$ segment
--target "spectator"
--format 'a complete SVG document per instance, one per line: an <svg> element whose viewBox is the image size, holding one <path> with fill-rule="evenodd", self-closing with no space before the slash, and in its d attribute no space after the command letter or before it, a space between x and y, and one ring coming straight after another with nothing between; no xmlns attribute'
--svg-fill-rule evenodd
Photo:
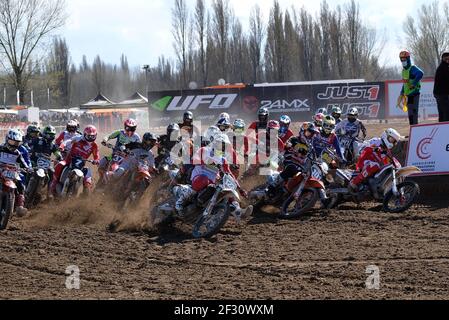
<svg viewBox="0 0 449 320"><path fill-rule="evenodd" d="M404 83L401 92L401 96L406 96L407 98L408 113L410 125L414 125L418 124L419 112L419 108L421 85L421 81L424 75L423 71L416 66L412 65L410 52L406 51L402 51L400 54L400 59L403 67L402 76Z"/></svg>
<svg viewBox="0 0 449 320"><path fill-rule="evenodd" d="M442 60L436 72L434 87L434 95L437 101L438 106L439 118L439 122L445 122L449 121L449 52L445 52L442 56Z"/></svg>

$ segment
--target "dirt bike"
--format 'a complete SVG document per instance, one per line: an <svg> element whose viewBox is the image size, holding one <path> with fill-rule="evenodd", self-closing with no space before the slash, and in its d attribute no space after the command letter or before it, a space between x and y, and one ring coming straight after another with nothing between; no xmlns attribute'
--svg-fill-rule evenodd
<svg viewBox="0 0 449 320"><path fill-rule="evenodd" d="M10 218L14 211L14 206L17 186L16 184L20 178L19 175L19 169L14 165L2 164L0 168L1 171L0 176L1 189L0 190L0 230L4 230L7 226Z"/></svg>
<svg viewBox="0 0 449 320"><path fill-rule="evenodd" d="M186 223L193 224L192 236L195 238L209 238L215 235L225 225L229 218L231 213L231 205L234 200L240 202L240 196L238 192L239 185L232 175L217 168L217 173L221 172L221 177L217 180L213 186L210 186L198 194L186 207L186 214L181 220ZM175 199L174 197L153 209L151 215L151 219L154 225L160 225L174 219L176 220ZM177 169L170 173L171 179L176 179Z"/></svg>
<svg viewBox="0 0 449 320"><path fill-rule="evenodd" d="M267 183L254 189L250 192L249 196L251 200L255 201L254 208L260 208L264 206L269 205L282 208L279 218L295 218L300 216L314 207L319 197L320 190L326 189L322 181L328 172L328 164L317 161L313 153L309 153L302 171L281 186L277 187L274 194L270 191L270 186L273 186L278 179L280 172L275 172L268 176ZM289 206L294 205L293 209Z"/></svg>
<svg viewBox="0 0 449 320"><path fill-rule="evenodd" d="M105 171L106 172L100 179L99 184L98 182L97 189L99 189L104 188L109 182L107 178L107 174L105 174L109 172L112 173L116 171L127 157L128 157L128 153L126 152L126 148L127 147L123 146L117 150L114 145L108 143L106 144L102 144L106 147L113 150L113 151L112 155L107 157L108 163L108 165Z"/></svg>
<svg viewBox="0 0 449 320"><path fill-rule="evenodd" d="M132 171L125 174L117 184L118 189L117 198L121 204L122 202L121 209L123 210L131 206L132 207L136 206L140 201L151 182L152 177L150 173L150 167L148 162L144 159L139 159L136 167Z"/></svg>
<svg viewBox="0 0 449 320"><path fill-rule="evenodd" d="M379 201L383 203L383 211L391 213L401 213L409 209L416 201L420 193L420 187L414 182L410 181L406 181L406 177L422 172L419 168L412 166L406 167L402 167L395 157L390 157L392 164L383 167L379 173L362 185L361 189L356 195L350 192L348 187L351 180L360 173L350 170L337 170L335 181L327 190L328 195L331 200L329 208L334 208L342 203L353 201L357 203L369 201Z"/></svg>
<svg viewBox="0 0 449 320"><path fill-rule="evenodd" d="M339 137L340 141L340 145L342 150L342 152L346 160L348 165L354 165L357 161L360 156L363 149L367 147L369 143L362 140L358 138L356 138L345 136L341 136Z"/></svg>
<svg viewBox="0 0 449 320"><path fill-rule="evenodd" d="M283 219L290 219L299 218L307 212L314 208L318 200L325 197L325 185L323 181L328 173L330 167L325 163L317 159L314 153L309 153L302 172L298 173L295 177L288 182L286 188L289 193L287 200L283 203L281 212L279 217Z"/></svg>
<svg viewBox="0 0 449 320"><path fill-rule="evenodd" d="M80 188L82 187L84 178L84 169L87 162L94 164L95 162L91 160L85 159L80 158L82 157L73 157L71 163L66 166L63 171L56 187L57 196L61 198L65 198L78 197L80 192Z"/></svg>
<svg viewBox="0 0 449 320"><path fill-rule="evenodd" d="M52 168L51 156L48 156L40 153L37 157L36 166L29 180L26 191L26 196L25 207L30 208L38 204L41 200L43 191L48 192L48 185L51 179L49 172Z"/></svg>

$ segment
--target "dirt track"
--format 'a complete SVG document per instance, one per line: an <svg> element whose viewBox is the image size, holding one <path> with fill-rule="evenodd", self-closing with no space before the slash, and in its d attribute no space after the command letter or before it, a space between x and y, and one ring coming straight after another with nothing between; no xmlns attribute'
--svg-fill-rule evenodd
<svg viewBox="0 0 449 320"><path fill-rule="evenodd" d="M77 205L44 206L33 212L32 216L23 220L14 218L8 231L0 233L0 298L90 299L352 299L413 299L449 299L449 201L439 201L432 199L431 204L417 206L402 216L383 213L373 205L363 209L351 204L341 207L339 211L320 212L316 211L299 221L277 221L273 213L260 213L247 224L239 227L230 222L215 239L210 240L192 240L186 230L173 228L158 236L145 230L145 219L148 209L143 208L132 214L121 232L112 233L107 230L108 224L115 218L113 207L107 199L96 197ZM79 266L81 274L81 289L69 291L65 288L66 268L71 265ZM380 290L367 290L364 285L367 278L366 267L373 264L380 268Z"/></svg>

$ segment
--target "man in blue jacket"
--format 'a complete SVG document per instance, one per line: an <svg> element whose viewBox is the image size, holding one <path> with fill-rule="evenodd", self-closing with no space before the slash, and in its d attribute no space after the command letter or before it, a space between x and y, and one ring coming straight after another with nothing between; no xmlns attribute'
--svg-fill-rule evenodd
<svg viewBox="0 0 449 320"><path fill-rule="evenodd" d="M410 52L406 51L402 51L400 54L400 59L403 67L402 76L404 83L403 87L401 91L401 96L407 96L408 113L410 125L414 125L418 124L419 110L420 95L421 87L421 81L424 75L423 71L415 65L412 65Z"/></svg>

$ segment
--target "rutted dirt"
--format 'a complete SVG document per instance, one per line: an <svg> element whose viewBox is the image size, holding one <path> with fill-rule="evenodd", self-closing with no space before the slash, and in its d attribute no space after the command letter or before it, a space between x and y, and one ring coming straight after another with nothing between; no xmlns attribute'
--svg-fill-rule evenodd
<svg viewBox="0 0 449 320"><path fill-rule="evenodd" d="M141 207L124 217L116 211L112 200L100 195L72 204L43 205L25 219L14 218L7 231L0 233L0 298L25 299L43 298L50 299L318 299L447 299L449 295L449 200L424 199L426 204L417 205L405 214L388 214L381 212L378 206L371 204L360 207L354 204L343 205L339 211L316 211L298 221L278 221L274 213L260 212L245 225L238 226L231 222L212 240L193 240L185 227L177 225L160 235L150 231L147 221L149 203L159 199L156 191L163 181L157 181L149 192ZM66 267L73 265L80 267L81 290L66 290ZM370 264L380 267L380 290L366 290L365 283L367 278L366 269ZM107 225L117 219L122 220L118 232L110 232ZM245 181L247 188L259 181Z"/></svg>

